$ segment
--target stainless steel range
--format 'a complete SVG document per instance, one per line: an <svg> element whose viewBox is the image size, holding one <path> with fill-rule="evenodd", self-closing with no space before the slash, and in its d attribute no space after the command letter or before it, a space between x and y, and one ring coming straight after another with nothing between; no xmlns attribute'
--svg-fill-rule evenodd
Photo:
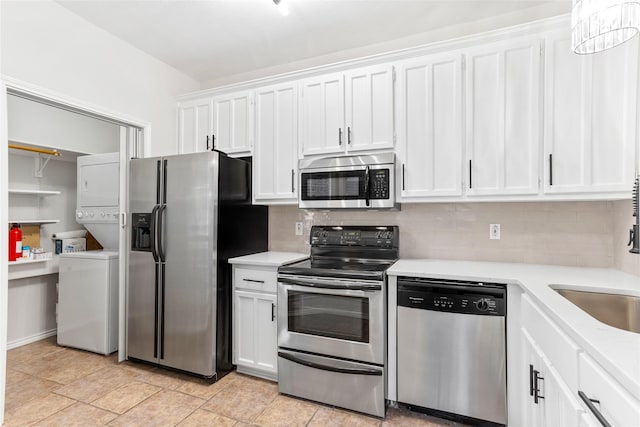
<svg viewBox="0 0 640 427"><path fill-rule="evenodd" d="M314 226L311 230L311 259L282 267L278 271L278 367L280 392L381 417L385 415L386 293L386 271L398 258L399 231L397 226Z"/></svg>

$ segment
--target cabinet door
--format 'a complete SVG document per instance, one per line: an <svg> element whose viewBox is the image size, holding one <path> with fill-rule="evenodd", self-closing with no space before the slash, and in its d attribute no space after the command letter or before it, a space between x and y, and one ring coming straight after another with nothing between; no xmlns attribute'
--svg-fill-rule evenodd
<svg viewBox="0 0 640 427"><path fill-rule="evenodd" d="M466 54L466 90L468 174L467 188L470 195L495 195L532 194L538 192L538 170L540 123L540 85L541 73L540 64L541 46L538 40L521 40L483 46Z"/></svg>
<svg viewBox="0 0 640 427"><path fill-rule="evenodd" d="M574 55L570 48L570 40L564 32L547 37L546 41L545 110L545 145L544 188L546 193L603 193L619 191L628 193L634 178L634 171L637 83L638 41L634 39L615 48L593 55Z"/></svg>
<svg viewBox="0 0 640 427"><path fill-rule="evenodd" d="M393 113L393 65L381 65L356 69L345 73L345 95L346 133L346 146L348 151L353 151L392 148L394 144Z"/></svg>
<svg viewBox="0 0 640 427"><path fill-rule="evenodd" d="M640 400L637 395L631 393L619 383L594 360L589 356L582 352L579 361L579 383L578 388L590 399L599 401L594 405L605 419L613 426L636 426L640 425ZM580 402L590 415L595 417L584 403Z"/></svg>
<svg viewBox="0 0 640 427"><path fill-rule="evenodd" d="M254 201L266 204L291 203L297 203L297 187L296 183L298 158L297 107L297 83L288 83L281 85L265 87L256 91L256 137L253 161L253 187Z"/></svg>
<svg viewBox="0 0 640 427"><path fill-rule="evenodd" d="M304 155L331 153L336 153L344 151L344 145L346 140L344 122L344 84L342 72L309 79L302 81L300 97L300 118L301 122L300 137L301 150Z"/></svg>
<svg viewBox="0 0 640 427"><path fill-rule="evenodd" d="M248 366L252 367L256 365L256 348L255 343L256 339L255 334L256 315L255 306L255 293L235 290L234 295L234 323L233 327L234 341L234 363L240 365Z"/></svg>
<svg viewBox="0 0 640 427"><path fill-rule="evenodd" d="M277 338L276 315L276 295L237 290L234 293L234 363L262 371L273 373L277 373Z"/></svg>
<svg viewBox="0 0 640 427"><path fill-rule="evenodd" d="M179 103L179 145L178 150L180 154L204 151L208 150L207 143L207 138L213 134L212 119L212 115L213 107L212 98L205 98L186 102Z"/></svg>
<svg viewBox="0 0 640 427"><path fill-rule="evenodd" d="M579 427L584 410L580 406L576 394L572 392L556 369L552 366L548 359L529 333L526 328L522 328L522 355L523 359L522 372L524 377L522 382L526 389L522 391L524 408L522 412L524 417L522 425L541 426ZM538 387L538 402L536 403L532 394L532 390ZM531 376L531 366L534 371Z"/></svg>
<svg viewBox="0 0 640 427"><path fill-rule="evenodd" d="M460 195L462 191L462 76L462 55L446 55L409 60L398 64L399 84L399 103L398 114L400 175L399 184L402 201L410 201L424 197Z"/></svg>
<svg viewBox="0 0 640 427"><path fill-rule="evenodd" d="M213 130L215 137L215 148L228 154L250 154L253 143L253 125L252 120L253 114L252 110L253 106L253 101L252 92L248 91L244 91L213 98L214 119L213 117Z"/></svg>
<svg viewBox="0 0 640 427"><path fill-rule="evenodd" d="M255 349L255 363L257 368L263 371L277 373L277 327L276 318L277 316L276 295L262 294L256 294L255 311L255 339L254 343Z"/></svg>

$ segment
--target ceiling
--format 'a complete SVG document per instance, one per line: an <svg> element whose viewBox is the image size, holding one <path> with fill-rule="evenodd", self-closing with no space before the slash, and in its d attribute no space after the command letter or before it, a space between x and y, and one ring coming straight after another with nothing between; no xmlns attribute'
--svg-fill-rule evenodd
<svg viewBox="0 0 640 427"><path fill-rule="evenodd" d="M59 4L121 39L192 77L200 82L252 71L418 34L442 28L552 3L558 4L560 0L544 1L508 0L494 1L472 0L287 0L290 16L282 16L271 0L92 0L58 0Z"/></svg>

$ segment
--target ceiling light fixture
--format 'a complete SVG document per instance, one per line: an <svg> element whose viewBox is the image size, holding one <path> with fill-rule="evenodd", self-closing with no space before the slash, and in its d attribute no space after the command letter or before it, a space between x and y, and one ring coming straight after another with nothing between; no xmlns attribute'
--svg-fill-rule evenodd
<svg viewBox="0 0 640 427"><path fill-rule="evenodd" d="M640 30L640 0L574 0L572 11L572 24L571 34L573 51L578 54L587 54L599 52L616 46L634 37Z"/></svg>
<svg viewBox="0 0 640 427"><path fill-rule="evenodd" d="M285 3L285 0L273 0L273 1L282 15L284 16L288 16L289 15L289 11Z"/></svg>

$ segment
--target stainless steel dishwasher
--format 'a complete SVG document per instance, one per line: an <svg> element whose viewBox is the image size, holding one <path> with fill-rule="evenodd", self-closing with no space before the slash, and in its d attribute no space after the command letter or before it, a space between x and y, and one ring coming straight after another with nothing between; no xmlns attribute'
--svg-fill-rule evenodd
<svg viewBox="0 0 640 427"><path fill-rule="evenodd" d="M397 345L398 369L398 401L420 410L431 410L501 424L507 423L506 391L506 290L505 285L422 278L398 277Z"/></svg>

